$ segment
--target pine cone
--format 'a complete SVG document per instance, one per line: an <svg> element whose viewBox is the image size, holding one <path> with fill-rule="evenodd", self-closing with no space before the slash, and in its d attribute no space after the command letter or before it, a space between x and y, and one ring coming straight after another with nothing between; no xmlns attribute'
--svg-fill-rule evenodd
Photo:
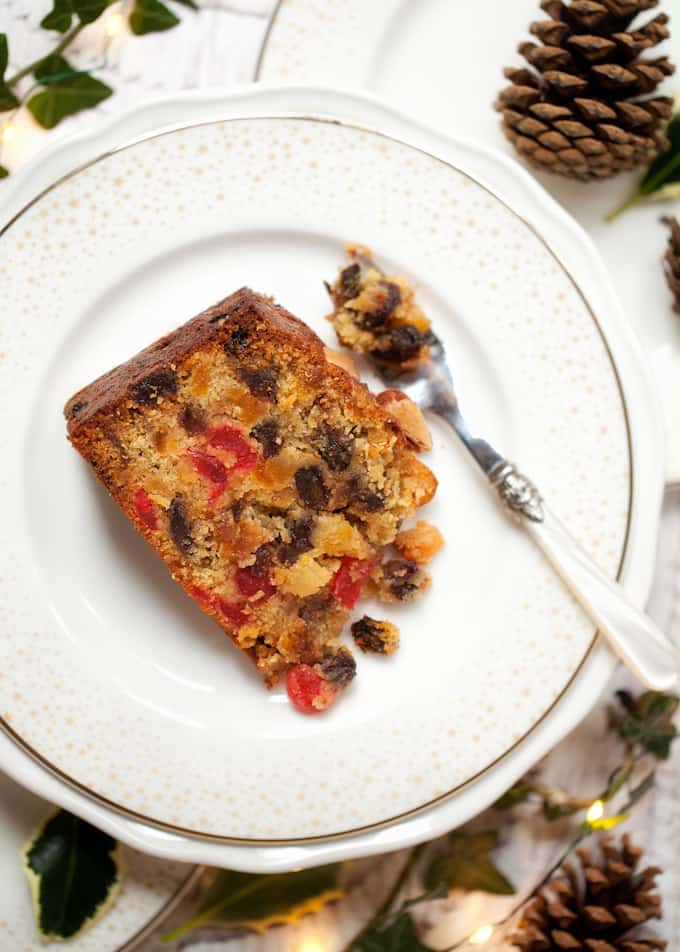
<svg viewBox="0 0 680 952"><path fill-rule="evenodd" d="M673 305L675 312L680 314L680 224L676 217L665 217L661 220L670 227L670 233L664 261L667 282L674 299Z"/></svg>
<svg viewBox="0 0 680 952"><path fill-rule="evenodd" d="M580 180L603 179L648 163L656 151L664 151L669 145L663 129L672 109L671 97L639 98L653 93L661 81L676 70L666 57L643 59L640 55L668 37L668 16L662 13L632 31L631 24L638 14L657 6L659 0L541 0L540 6L551 19L531 23L530 31L540 42L522 42L518 48L530 68L509 68L504 71L511 84L501 92L495 107L502 113L504 131L519 153L534 167Z"/></svg>
<svg viewBox="0 0 680 952"><path fill-rule="evenodd" d="M637 871L642 850L633 846L625 834L617 846L611 839L601 843L602 859L596 863L587 849L576 850L576 859L564 863L558 872L527 907L518 925L518 930L511 938L511 943L523 952L649 952L666 949L667 942L639 934L639 927L652 918L661 919L661 898L656 891L655 877L662 871L656 866Z"/></svg>

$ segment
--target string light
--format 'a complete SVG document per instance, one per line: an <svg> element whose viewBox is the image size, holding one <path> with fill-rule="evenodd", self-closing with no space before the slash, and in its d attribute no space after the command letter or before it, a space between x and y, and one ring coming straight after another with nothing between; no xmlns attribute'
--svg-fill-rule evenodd
<svg viewBox="0 0 680 952"><path fill-rule="evenodd" d="M124 18L122 14L118 13L113 13L108 19L106 23L106 32L109 37L113 38L120 34L123 28Z"/></svg>
<svg viewBox="0 0 680 952"><path fill-rule="evenodd" d="M7 143L11 141L16 135L16 128L11 123L7 123L3 128L0 134L0 139L1 137L3 143Z"/></svg>
<svg viewBox="0 0 680 952"><path fill-rule="evenodd" d="M302 940L300 944L296 948L295 952L327 952L327 945L318 938L311 937Z"/></svg>
<svg viewBox="0 0 680 952"><path fill-rule="evenodd" d="M479 928L471 935L470 935L468 940L470 944L484 944L490 939L494 930L492 925L484 925Z"/></svg>
<svg viewBox="0 0 680 952"><path fill-rule="evenodd" d="M591 804L586 814L586 821L589 823L593 823L601 819L604 814L604 804L602 800L597 800Z"/></svg>

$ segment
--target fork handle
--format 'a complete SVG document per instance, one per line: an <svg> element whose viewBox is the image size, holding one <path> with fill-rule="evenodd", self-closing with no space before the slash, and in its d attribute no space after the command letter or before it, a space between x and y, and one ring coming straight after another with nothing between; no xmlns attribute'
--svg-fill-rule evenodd
<svg viewBox="0 0 680 952"><path fill-rule="evenodd" d="M611 579L596 565L557 517L547 508L535 486L518 472L513 465L505 462L488 476L507 508L517 516L581 606L629 669L650 689L664 691L673 687L679 680L680 653L646 614L633 605L621 585Z"/></svg>

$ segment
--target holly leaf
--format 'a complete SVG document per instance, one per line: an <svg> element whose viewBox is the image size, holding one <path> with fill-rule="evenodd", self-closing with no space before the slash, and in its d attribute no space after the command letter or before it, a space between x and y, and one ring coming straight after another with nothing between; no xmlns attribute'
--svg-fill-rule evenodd
<svg viewBox="0 0 680 952"><path fill-rule="evenodd" d="M163 939L169 943L199 926L216 926L247 929L260 933L275 925L292 923L307 914L317 911L330 902L341 898L344 893L339 883L342 864L332 864L324 866L285 874L257 875L225 870L218 871L193 916Z"/></svg>
<svg viewBox="0 0 680 952"><path fill-rule="evenodd" d="M52 9L41 21L40 26L45 29L57 31L64 34L71 27L73 16L73 7L72 0L53 0L53 5Z"/></svg>
<svg viewBox="0 0 680 952"><path fill-rule="evenodd" d="M164 31L172 28L180 23L179 18L159 0L136 0L129 17L130 30L136 35L143 35L148 33Z"/></svg>
<svg viewBox="0 0 680 952"><path fill-rule="evenodd" d="M434 858L425 874L425 882L429 889L443 882L449 889L478 890L500 895L513 895L515 890L511 883L505 878L495 866L489 854L498 846L498 835L496 831L487 831L482 833L467 834L456 832L449 834L447 849L445 853Z"/></svg>
<svg viewBox="0 0 680 952"><path fill-rule="evenodd" d="M34 72L35 78L43 84L44 89L31 97L27 103L27 107L38 123L46 129L52 129L67 116L95 106L112 95L113 89L93 77L85 71L75 71L64 57L54 55L42 60Z"/></svg>
<svg viewBox="0 0 680 952"><path fill-rule="evenodd" d="M9 176L9 172L4 166L0 165L0 180L5 178Z"/></svg>
<svg viewBox="0 0 680 952"><path fill-rule="evenodd" d="M680 699L675 695L660 692L648 691L635 698L628 691L618 691L617 696L624 710L624 715L616 725L622 738L632 745L638 745L659 760L665 760L669 757L672 744L678 732L673 720L680 703Z"/></svg>
<svg viewBox="0 0 680 952"><path fill-rule="evenodd" d="M18 99L4 81L4 76L7 68L9 56L8 51L8 42L6 34L0 32L0 112L8 111L19 106L19 101Z"/></svg>
<svg viewBox="0 0 680 952"><path fill-rule="evenodd" d="M36 923L42 939L47 941L68 939L77 935L99 918L113 901L120 887L121 879L121 861L119 845L116 840L87 823L63 810L58 810L47 818L35 832L22 851L22 861L30 886Z"/></svg>
<svg viewBox="0 0 680 952"><path fill-rule="evenodd" d="M435 952L420 941L410 914L412 908L423 903L448 896L447 887L440 883L432 889L403 903L398 909L379 918L368 931L362 933L352 947L352 952Z"/></svg>
<svg viewBox="0 0 680 952"><path fill-rule="evenodd" d="M110 0L71 0L74 10L77 14L80 22L85 24L93 22L101 16L110 4Z"/></svg>

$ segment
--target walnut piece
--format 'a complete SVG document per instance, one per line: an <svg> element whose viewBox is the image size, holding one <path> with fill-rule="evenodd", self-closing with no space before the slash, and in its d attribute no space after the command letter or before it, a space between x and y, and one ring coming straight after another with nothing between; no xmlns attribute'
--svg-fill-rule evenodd
<svg viewBox="0 0 680 952"><path fill-rule="evenodd" d="M423 520L417 522L415 526L401 531L397 536L394 543L401 555L408 560L421 564L428 564L434 556L444 545L444 539L440 531L432 525Z"/></svg>
<svg viewBox="0 0 680 952"><path fill-rule="evenodd" d="M420 409L407 395L400 391L390 389L378 394L377 399L380 404L393 419L412 448L420 452L432 450L432 438L424 417Z"/></svg>

